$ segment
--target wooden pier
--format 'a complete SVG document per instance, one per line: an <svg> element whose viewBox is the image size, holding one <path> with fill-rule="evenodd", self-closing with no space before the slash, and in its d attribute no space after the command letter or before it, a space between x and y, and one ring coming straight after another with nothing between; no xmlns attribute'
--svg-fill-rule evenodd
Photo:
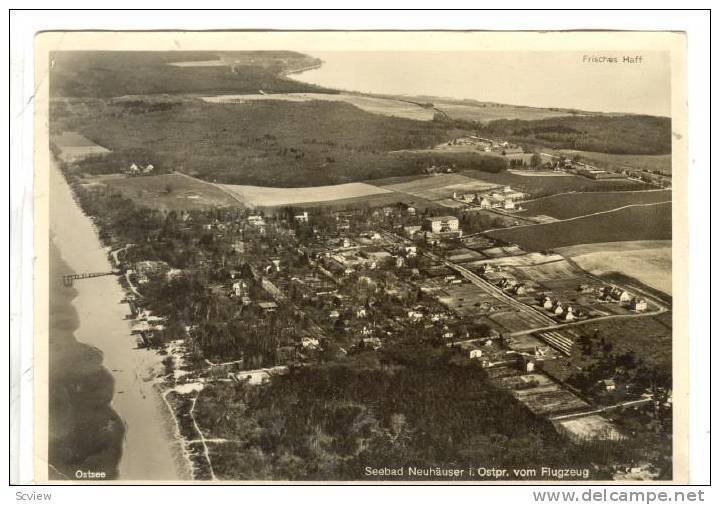
<svg viewBox="0 0 720 505"><path fill-rule="evenodd" d="M103 276L114 275L119 275L123 272L119 271L111 271L107 272L82 273L76 274L67 274L62 276L64 287L72 287L75 280L91 278Z"/></svg>

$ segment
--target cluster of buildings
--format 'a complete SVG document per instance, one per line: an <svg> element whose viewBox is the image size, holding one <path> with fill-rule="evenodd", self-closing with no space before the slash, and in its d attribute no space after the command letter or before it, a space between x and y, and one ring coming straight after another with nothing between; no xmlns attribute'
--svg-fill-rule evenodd
<svg viewBox="0 0 720 505"><path fill-rule="evenodd" d="M622 173L628 177L658 186L669 190L672 186L672 175L668 173L664 173L656 171L642 170L624 170Z"/></svg>
<svg viewBox="0 0 720 505"><path fill-rule="evenodd" d="M544 168L553 170L559 172L563 171L571 173L595 180L610 179L627 178L640 181L663 188L672 188L672 175L658 171L653 171L637 169L618 169L613 171L600 168L578 161L566 157L557 159L555 162L544 164Z"/></svg>
<svg viewBox="0 0 720 505"><path fill-rule="evenodd" d="M547 295L543 295L540 299L541 306L553 315L563 321L572 321L576 319L585 317L586 315L581 309L575 308L569 304L564 304L560 299L554 299Z"/></svg>
<svg viewBox="0 0 720 505"><path fill-rule="evenodd" d="M477 192L472 192L460 194L456 192L453 195L453 199L468 204L476 205L483 209L491 209L518 210L516 206L518 202L523 200L527 197L525 193L515 190L509 186L505 186L502 190L496 190Z"/></svg>
<svg viewBox="0 0 720 505"><path fill-rule="evenodd" d="M519 281L512 272L506 271L507 267L493 263L485 263L474 269L481 277L506 293L517 298L532 297L525 298L524 302L541 308L551 317L562 322L568 322L586 318L596 314L592 307L600 303L616 303L625 309L637 312L643 312L648 310L648 303L646 299L632 294L628 291L614 286L591 286L587 284L580 284L575 291L579 298L561 290L560 296L554 296L543 289L541 285L531 280ZM590 298L581 298L588 294Z"/></svg>
<svg viewBox="0 0 720 505"><path fill-rule="evenodd" d="M165 330L166 318L154 315L150 310L141 310L136 316L130 333L136 337L137 347L145 347L153 344L156 337L161 334Z"/></svg>
<svg viewBox="0 0 720 505"><path fill-rule="evenodd" d="M575 168L574 172L578 175L584 176L584 177L596 180L605 179L613 179L622 178L622 175L605 170L589 166L590 165L580 165Z"/></svg>
<svg viewBox="0 0 720 505"><path fill-rule="evenodd" d="M475 263L468 268L502 291L533 307L531 316L539 317L538 305L559 324L586 317L587 306L581 301L571 304L564 301L573 297L568 292L556 299L537 293L543 285L510 262L455 258L452 239L462 237L459 218L451 215L420 217L399 206L394 209L314 216L309 213L226 216L216 212L194 220L198 228L211 221L216 253L204 267L194 265L187 268L203 269L210 283L217 283L224 298L216 303L224 308L213 327L221 327L232 318L243 318L243 325L255 328L259 335L272 334L262 352L250 347L220 352L210 360L240 363L230 376L235 381L261 385L276 374L286 373L288 365L346 358L354 353L372 352L390 346L394 339L416 334L459 349L462 354L486 369L498 387L506 388L536 414L544 417L591 408L558 381L551 381L542 368L559 356L557 341L528 334L516 335L504 319L507 308L490 287L480 287L477 295L473 292L475 281L450 264ZM617 287L578 287L579 291L641 311L647 309L647 302ZM133 329L141 344L148 345L174 325L152 314L141 312ZM435 255L417 250L423 245L399 237L387 229L404 230L408 237L438 240L446 251L442 261ZM150 282L156 273L169 271L168 265L161 262L139 262L132 267L139 282ZM509 187L479 195L473 193L473 199L497 196L514 201L522 196ZM243 254L227 254L230 248ZM189 321L200 329L203 323ZM238 324L228 326L238 332Z"/></svg>
<svg viewBox="0 0 720 505"><path fill-rule="evenodd" d="M424 230L437 235L456 232L460 232L459 223L459 219L454 216L435 216L433 217L429 217L425 219L423 224Z"/></svg>
<svg viewBox="0 0 720 505"><path fill-rule="evenodd" d="M647 300L641 297L631 295L628 291L612 286L606 286L600 290L599 294L601 299L605 301L615 302L623 304L627 306L632 310L639 312L645 312L648 308Z"/></svg>
<svg viewBox="0 0 720 505"><path fill-rule="evenodd" d="M264 217L260 215L251 215L247 217L247 221L248 225L256 229L261 234L265 234L267 224Z"/></svg>
<svg viewBox="0 0 720 505"><path fill-rule="evenodd" d="M443 239L456 239L462 237L462 231L460 227L459 218L450 214L445 216L433 216L425 218L421 224L402 226L402 232L407 238L415 240L421 238L430 243L436 243Z"/></svg>
<svg viewBox="0 0 720 505"><path fill-rule="evenodd" d="M241 275L233 269L221 288L225 295L238 301L238 311L252 304L257 314L271 314L279 310L286 300L292 300L297 310L314 322L297 333L294 348L299 353L322 352L339 334L344 348L380 349L384 336L400 331L406 323L434 326L445 325L446 329L436 328L445 339L459 335L455 327L465 316L462 311L445 314L447 307L432 295L418 305L415 293L425 292L423 280L434 279L431 269L435 264L425 265L418 256L418 244L385 236L384 228L391 226L405 231L406 236L416 239L424 237L429 244L462 237L459 218L452 215L418 217L402 207L375 210L359 220L359 215L341 211L314 219L308 211L283 217L254 214L230 219L221 232L222 217L210 218L218 238L242 251L240 261L249 262L255 281L248 282L248 273ZM512 267L490 262L472 269L497 288L532 305L540 305L551 317L562 322L588 317L582 307L543 295L537 296L538 284L514 277ZM617 288L591 289L600 298L618 302L637 311L647 310L647 302ZM146 283L156 272L168 272L168 264L147 261L135 264L133 271L138 284ZM466 280L455 272L446 271L436 284L439 290L460 288ZM297 224L312 224L311 243L299 242L297 236L279 231L297 229ZM488 300L480 300L475 306L478 312L490 314L496 310ZM345 286L348 278L369 288L357 286L351 289L366 292L360 299ZM493 192L507 199L523 195L506 187ZM477 349L473 358L488 358L489 348ZM381 301L394 309L372 308ZM208 220L197 218L198 225ZM493 197L492 191L482 197ZM292 257L305 258L298 262Z"/></svg>
<svg viewBox="0 0 720 505"><path fill-rule="evenodd" d="M169 265L165 262L161 261L139 261L134 264L133 269L127 272L132 275L138 284L145 284L149 281L149 277L155 275L163 273L167 274L171 272Z"/></svg>
<svg viewBox="0 0 720 505"><path fill-rule="evenodd" d="M505 155L523 154L524 150L519 146L512 144L507 141L485 138L473 135L469 135L452 140L447 143L448 146L470 146L485 152L496 152Z"/></svg>
<svg viewBox="0 0 720 505"><path fill-rule="evenodd" d="M148 164L144 167L140 166L136 163L132 163L124 172L127 176L149 175L153 174L154 170L154 166L152 164Z"/></svg>

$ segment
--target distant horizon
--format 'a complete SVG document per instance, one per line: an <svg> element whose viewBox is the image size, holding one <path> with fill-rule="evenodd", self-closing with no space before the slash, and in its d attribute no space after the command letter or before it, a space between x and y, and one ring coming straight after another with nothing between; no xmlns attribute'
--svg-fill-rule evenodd
<svg viewBox="0 0 720 505"><path fill-rule="evenodd" d="M606 52L515 52L479 51L446 52L408 51L298 51L323 60L321 67L291 74L292 79L329 88L353 92L407 96L422 96L493 103L526 107L568 109L594 113L646 115L671 118L670 66L667 53L658 52L628 53ZM593 92L601 85L603 93Z"/></svg>

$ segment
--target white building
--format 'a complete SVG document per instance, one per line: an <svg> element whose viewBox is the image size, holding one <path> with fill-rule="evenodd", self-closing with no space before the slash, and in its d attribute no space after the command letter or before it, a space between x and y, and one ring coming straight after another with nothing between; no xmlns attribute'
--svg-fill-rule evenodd
<svg viewBox="0 0 720 505"><path fill-rule="evenodd" d="M437 233L449 231L457 231L459 228L459 221L457 217L453 216L440 216L436 217L430 217L425 219L426 229L434 233Z"/></svg>
<svg viewBox="0 0 720 505"><path fill-rule="evenodd" d="M639 298L635 298L633 301L633 309L640 312L642 311L646 311L648 308L647 302L645 299Z"/></svg>
<svg viewBox="0 0 720 505"><path fill-rule="evenodd" d="M301 341L302 348L317 349L319 346L319 340L315 338L307 337L303 337Z"/></svg>
<svg viewBox="0 0 720 505"><path fill-rule="evenodd" d="M250 215L252 216L248 216L248 223L253 226L260 227L264 227L266 223L263 217L259 215Z"/></svg>

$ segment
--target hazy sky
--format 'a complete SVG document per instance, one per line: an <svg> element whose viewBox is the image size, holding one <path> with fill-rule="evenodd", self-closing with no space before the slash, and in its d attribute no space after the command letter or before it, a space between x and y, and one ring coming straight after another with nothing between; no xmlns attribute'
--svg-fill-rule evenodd
<svg viewBox="0 0 720 505"><path fill-rule="evenodd" d="M641 113L664 116L671 116L670 67L668 54L664 52L630 51L621 53L597 51L589 52L406 52L379 52L308 52L326 62L321 68L293 76L297 79L329 87L366 92L453 97L529 106L574 108L592 111ZM635 58L642 57L634 63L624 62L623 57Z"/></svg>

